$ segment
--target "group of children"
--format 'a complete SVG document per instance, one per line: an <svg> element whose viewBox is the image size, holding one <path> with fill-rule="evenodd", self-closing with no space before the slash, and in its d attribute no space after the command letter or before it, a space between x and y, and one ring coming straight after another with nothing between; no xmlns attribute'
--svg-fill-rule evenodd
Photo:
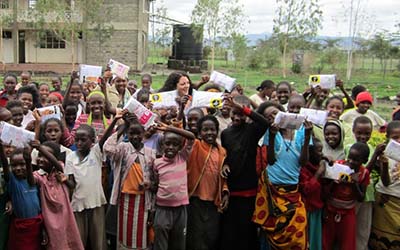
<svg viewBox="0 0 400 250"><path fill-rule="evenodd" d="M21 84L14 74L6 74L3 81L4 89L0 94L0 120L36 133L34 139L23 149L0 143L1 176L0 195L0 249L123 249L186 250L324 249L359 250L400 248L400 179L400 164L385 155L386 143L390 140L400 143L400 121L385 122L379 115L370 109L373 102L371 94L362 86L354 86L351 97L346 92L341 81L337 81L337 86L343 95L339 96L317 86L299 95L288 82L275 83L266 79L257 89L258 93L248 98L239 85L225 94L222 109L192 106L193 89L222 93L221 87L209 82L209 76L203 76L199 83L193 83L188 75L182 72L172 72L159 92L176 90L176 105L154 108L150 100L153 92L151 75L143 75L141 89L125 77L115 76L107 69L97 83L82 82L74 72L64 91L61 77L52 77L52 91L47 83L34 84L28 71L21 73ZM278 112L299 113L303 107L327 111L327 120L322 126L306 120L299 129L279 127L274 121ZM136 115L123 108L132 97L157 115L155 123L145 129ZM325 178L326 169L337 163L346 165L354 171L351 175L337 180ZM38 108L56 105L61 109L61 118L44 119Z"/></svg>

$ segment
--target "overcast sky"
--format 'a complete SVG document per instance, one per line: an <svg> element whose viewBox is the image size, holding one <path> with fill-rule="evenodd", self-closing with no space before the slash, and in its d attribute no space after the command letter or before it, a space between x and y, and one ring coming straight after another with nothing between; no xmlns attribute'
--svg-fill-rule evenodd
<svg viewBox="0 0 400 250"><path fill-rule="evenodd" d="M394 25L400 22L400 0L360 0L365 7L365 11L368 17L367 25L363 25L363 36L367 37L371 31L384 29L389 30L395 30ZM244 33L249 34L272 33L273 21L277 7L276 0L238 0L244 5L244 11L250 22L246 25ZM321 8L323 12L323 28L319 31L319 35L338 36L348 36L348 22L345 18L345 8L350 5L351 0L320 0ZM168 17L185 22L189 22L191 13L197 1L198 0L164 0L164 4L168 10ZM156 7L160 1L156 0Z"/></svg>

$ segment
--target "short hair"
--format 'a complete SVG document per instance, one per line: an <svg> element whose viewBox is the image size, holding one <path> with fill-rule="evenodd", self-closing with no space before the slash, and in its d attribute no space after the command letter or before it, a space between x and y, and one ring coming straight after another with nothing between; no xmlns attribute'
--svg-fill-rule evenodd
<svg viewBox="0 0 400 250"><path fill-rule="evenodd" d="M12 101L8 101L6 107L9 110L13 108L18 107L23 108L23 103L19 100L10 100Z"/></svg>
<svg viewBox="0 0 400 250"><path fill-rule="evenodd" d="M216 84L212 83L208 83L207 86L206 84L203 90L206 91L208 91L212 89L218 90L218 92L223 92L220 86Z"/></svg>
<svg viewBox="0 0 400 250"><path fill-rule="evenodd" d="M49 118L42 124L40 128L39 139L42 143L46 141L47 141L44 134L47 126L49 122L56 122L60 127L62 135L63 135L64 129L63 123L59 119L55 118Z"/></svg>
<svg viewBox="0 0 400 250"><path fill-rule="evenodd" d="M339 100L341 103L343 107L344 110L345 105L341 97L336 95L333 96L329 97L326 102L325 104L325 108L327 107L332 100Z"/></svg>
<svg viewBox="0 0 400 250"><path fill-rule="evenodd" d="M55 74L51 76L53 77L51 78L57 78L60 83L62 84L62 77L60 75L56 74Z"/></svg>
<svg viewBox="0 0 400 250"><path fill-rule="evenodd" d="M291 95L288 101L289 104L292 100L299 99L304 102L304 104L306 103L305 98L304 99L303 95L297 94L293 94L295 95Z"/></svg>
<svg viewBox="0 0 400 250"><path fill-rule="evenodd" d="M139 91L138 91L137 95L137 99L140 103L140 101L144 102L148 102L150 99L150 94L151 94L149 90L145 88L143 88ZM145 100L141 100L141 98L145 98ZM147 94L147 98L146 96Z"/></svg>
<svg viewBox="0 0 400 250"><path fill-rule="evenodd" d="M28 77L31 77L31 73L28 71L23 71L22 70L21 75L25 74L30 76Z"/></svg>
<svg viewBox="0 0 400 250"><path fill-rule="evenodd" d="M281 112L285 112L285 111L284 107L280 104L272 101L268 101L261 103L257 109L257 113L258 113L262 115L266 109L270 107L274 107L281 111Z"/></svg>
<svg viewBox="0 0 400 250"><path fill-rule="evenodd" d="M262 81L261 85L263 88L264 89L276 88L275 87L275 83L271 80L265 80L263 81Z"/></svg>
<svg viewBox="0 0 400 250"><path fill-rule="evenodd" d="M96 133L95 129L87 124L81 124L77 129L76 131L82 130L88 132L90 138L91 138L94 142L96 137Z"/></svg>
<svg viewBox="0 0 400 250"><path fill-rule="evenodd" d="M247 97L243 95L238 95L234 97L233 100L242 105L249 107L251 103L250 99Z"/></svg>
<svg viewBox="0 0 400 250"><path fill-rule="evenodd" d="M371 128L373 128L373 124L371 120L366 116L360 116L358 117L354 120L352 129L354 130L356 125L359 124L370 124Z"/></svg>
<svg viewBox="0 0 400 250"><path fill-rule="evenodd" d="M387 137L389 138L393 130L393 129L397 129L400 128L400 121L398 120L393 121L389 122L388 126L387 124L386 133Z"/></svg>
<svg viewBox="0 0 400 250"><path fill-rule="evenodd" d="M26 93L31 94L32 98L33 106L32 104L32 109L39 107L39 94L37 90L37 88L32 85L27 85L19 88L17 94L18 98L24 93Z"/></svg>
<svg viewBox="0 0 400 250"><path fill-rule="evenodd" d="M52 141L46 141L41 144L44 146L46 146L52 149L54 157L58 160L60 159L61 153L60 149L60 145Z"/></svg>
<svg viewBox="0 0 400 250"><path fill-rule="evenodd" d="M202 118L203 116L204 118L204 114L205 115L203 110L202 109L198 107L193 107L195 108L191 108L188 112L187 115L192 112L196 112L200 114Z"/></svg>
<svg viewBox="0 0 400 250"><path fill-rule="evenodd" d="M145 79L143 78L147 78L151 81L149 82L152 82L152 76L149 74L146 73L142 75L141 80Z"/></svg>
<svg viewBox="0 0 400 250"><path fill-rule="evenodd" d="M47 85L45 86L49 87L48 83L45 83L43 82L39 84L39 88L42 86Z"/></svg>
<svg viewBox="0 0 400 250"><path fill-rule="evenodd" d="M362 92L365 92L367 90L366 87L365 87L362 85L357 85L353 87L351 91L351 97L354 101L355 100L358 94Z"/></svg>
<svg viewBox="0 0 400 250"><path fill-rule="evenodd" d="M281 85L287 85L289 89L289 92L292 92L292 87L290 83L286 81L281 81L281 83L280 81L276 87L276 91Z"/></svg>
<svg viewBox="0 0 400 250"><path fill-rule="evenodd" d="M72 106L73 106L77 108L78 109L79 109L78 106L78 104L71 100L67 99L63 104L63 106L62 104L64 110L67 108L65 107Z"/></svg>
<svg viewBox="0 0 400 250"><path fill-rule="evenodd" d="M212 115L206 115L199 119L199 121L197 123L198 131L200 132L203 126L203 123L206 121L211 121L215 124L217 132L218 134L219 128L219 123L216 117Z"/></svg>
<svg viewBox="0 0 400 250"><path fill-rule="evenodd" d="M370 152L369 148L367 144L362 142L356 142L351 146L350 151L353 149L353 150L357 150L360 154L361 159L365 160L362 162L365 163L368 161L368 160Z"/></svg>
<svg viewBox="0 0 400 250"><path fill-rule="evenodd" d="M4 84L5 80L5 79L9 77L14 78L16 83L18 83L18 79L16 75L12 73L7 73L4 75L3 82Z"/></svg>

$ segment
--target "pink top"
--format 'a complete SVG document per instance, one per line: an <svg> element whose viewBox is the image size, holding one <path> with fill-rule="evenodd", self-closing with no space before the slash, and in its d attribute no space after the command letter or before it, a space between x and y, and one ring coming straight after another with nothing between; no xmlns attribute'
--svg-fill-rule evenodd
<svg viewBox="0 0 400 250"><path fill-rule="evenodd" d="M156 196L156 204L160 206L172 207L176 207L189 204L188 192L187 179L187 160L191 152L193 141L187 141L185 147L172 159L167 158L164 156L154 161L154 171L158 177L159 184L158 185L158 190Z"/></svg>
<svg viewBox="0 0 400 250"><path fill-rule="evenodd" d="M62 144L67 147L69 147L74 144L74 139L76 131L82 123L83 124L87 124L88 119L89 115L87 114L81 114L76 120L74 126L74 127L70 133L68 129L64 129L63 140ZM96 135L96 143L100 140L104 133L106 129L104 125L102 120L93 120L91 126L95 129ZM107 124L110 125L111 121L107 118Z"/></svg>
<svg viewBox="0 0 400 250"><path fill-rule="evenodd" d="M61 249L82 250L84 249L72 209L69 199L68 189L65 185L58 182L55 176L55 171L50 174L41 169L34 172L34 177L40 188L40 195L42 211L44 222L49 239L49 242L46 249L52 249L56 250Z"/></svg>

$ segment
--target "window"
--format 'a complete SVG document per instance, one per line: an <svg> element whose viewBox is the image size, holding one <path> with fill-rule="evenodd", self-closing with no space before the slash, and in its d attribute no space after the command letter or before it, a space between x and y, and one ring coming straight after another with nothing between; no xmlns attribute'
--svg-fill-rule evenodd
<svg viewBox="0 0 400 250"><path fill-rule="evenodd" d="M37 0L28 0L28 7L31 8L35 8L35 6L37 2Z"/></svg>
<svg viewBox="0 0 400 250"><path fill-rule="evenodd" d="M2 36L3 39L12 39L12 32L10 31L3 31Z"/></svg>
<svg viewBox="0 0 400 250"><path fill-rule="evenodd" d="M66 45L65 46L65 41L61 40L52 32L47 31L41 38L40 43L40 48L47 49L65 49Z"/></svg>
<svg viewBox="0 0 400 250"><path fill-rule="evenodd" d="M9 4L9 0L0 0L0 9L9 9L10 5Z"/></svg>

